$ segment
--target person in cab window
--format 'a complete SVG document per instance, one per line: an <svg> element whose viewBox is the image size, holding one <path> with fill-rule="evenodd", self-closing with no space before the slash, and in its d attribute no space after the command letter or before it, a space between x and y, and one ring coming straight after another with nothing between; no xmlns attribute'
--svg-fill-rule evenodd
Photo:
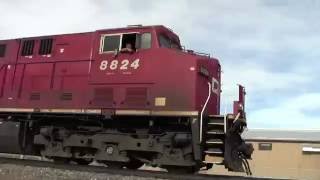
<svg viewBox="0 0 320 180"><path fill-rule="evenodd" d="M129 52L129 53L133 52L132 44L130 43L126 43L125 49L124 47L123 49L122 47L121 52Z"/></svg>

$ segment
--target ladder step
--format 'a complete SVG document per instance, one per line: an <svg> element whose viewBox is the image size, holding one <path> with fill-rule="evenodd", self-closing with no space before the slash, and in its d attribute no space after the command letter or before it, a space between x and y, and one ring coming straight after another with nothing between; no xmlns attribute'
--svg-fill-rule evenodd
<svg viewBox="0 0 320 180"><path fill-rule="evenodd" d="M222 161L211 161L213 162L207 161L202 161L203 163L208 164L222 165L225 163Z"/></svg>
<svg viewBox="0 0 320 180"><path fill-rule="evenodd" d="M204 149L205 147L204 153L206 154L205 157L205 161L214 164L222 164L224 159L223 156L224 152L223 148L224 140L222 139L225 134L224 130L225 126L225 120L224 122L225 117L222 115L210 115L208 120L206 123L206 131L205 142Z"/></svg>
<svg viewBox="0 0 320 180"><path fill-rule="evenodd" d="M224 115L209 115L210 118L219 118L224 119Z"/></svg>
<svg viewBox="0 0 320 180"><path fill-rule="evenodd" d="M219 131L220 133L220 131L223 132L224 132L224 126L218 126L216 127L209 127L207 128L207 132L215 131Z"/></svg>
<svg viewBox="0 0 320 180"><path fill-rule="evenodd" d="M224 119L209 119L207 123L208 124L220 124L224 125Z"/></svg>
<svg viewBox="0 0 320 180"><path fill-rule="evenodd" d="M213 134L220 135L224 134L224 131L222 130L211 130L206 132L208 133L206 134Z"/></svg>
<svg viewBox="0 0 320 180"><path fill-rule="evenodd" d="M220 125L224 126L224 123L222 122L209 122L208 125Z"/></svg>
<svg viewBox="0 0 320 180"><path fill-rule="evenodd" d="M204 161L202 162L206 163L210 163L219 165L223 164L224 160L224 157L218 156L216 156L212 154L210 155L211 154L206 154L205 157Z"/></svg>
<svg viewBox="0 0 320 180"><path fill-rule="evenodd" d="M221 149L215 148L210 148L204 152L207 154L214 154L219 155L223 154L223 151Z"/></svg>
<svg viewBox="0 0 320 180"><path fill-rule="evenodd" d="M223 141L220 139L210 139L206 141L206 144L223 144Z"/></svg>
<svg viewBox="0 0 320 180"><path fill-rule="evenodd" d="M222 161L211 161L213 162L207 161L202 161L203 163L208 164L222 165L225 163Z"/></svg>

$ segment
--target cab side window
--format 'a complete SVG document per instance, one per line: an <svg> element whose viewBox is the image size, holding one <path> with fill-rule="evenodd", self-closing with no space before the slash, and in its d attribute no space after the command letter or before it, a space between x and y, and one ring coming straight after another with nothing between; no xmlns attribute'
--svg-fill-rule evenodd
<svg viewBox="0 0 320 180"><path fill-rule="evenodd" d="M151 48L151 33L143 33L141 36L141 47L139 48L143 49L147 49Z"/></svg>
<svg viewBox="0 0 320 180"><path fill-rule="evenodd" d="M159 35L159 41L160 47L170 48L173 49L181 50L182 49L180 44L177 42L171 39L164 35Z"/></svg>
<svg viewBox="0 0 320 180"><path fill-rule="evenodd" d="M144 34L136 33L127 33L125 34L107 35L102 35L100 45L100 53L105 53L117 51L123 52L127 49L130 48L132 53L138 49L147 49L151 48L152 41L151 37L151 33L142 33Z"/></svg>
<svg viewBox="0 0 320 180"><path fill-rule="evenodd" d="M119 50L120 43L121 37L121 35L105 35L107 36L103 36L101 43L101 47L100 51L101 53L115 51L115 50Z"/></svg>
<svg viewBox="0 0 320 180"><path fill-rule="evenodd" d="M134 51L137 49L136 44L137 37L137 33L131 33L129 34L122 34L121 50L126 48L130 48L133 52Z"/></svg>
<svg viewBox="0 0 320 180"><path fill-rule="evenodd" d="M132 50L135 51L138 49L147 49L151 48L151 33L142 33L144 34L136 33L132 33L128 34L123 34L122 37L122 49L128 47L128 43Z"/></svg>
<svg viewBox="0 0 320 180"><path fill-rule="evenodd" d="M171 44L169 39L165 36L164 35L160 35L159 38L160 47L162 47L171 48Z"/></svg>

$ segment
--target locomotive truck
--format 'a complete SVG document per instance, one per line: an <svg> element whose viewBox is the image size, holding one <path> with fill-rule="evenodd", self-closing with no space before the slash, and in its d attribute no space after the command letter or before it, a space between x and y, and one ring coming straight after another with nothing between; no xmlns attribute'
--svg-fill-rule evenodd
<svg viewBox="0 0 320 180"><path fill-rule="evenodd" d="M246 126L244 88L239 85L239 99L234 102L234 112L220 115L221 75L221 67L218 60L207 55L184 49L181 45L178 35L162 25L148 26L135 25L123 28L105 29L91 32L2 40L0 42L0 152L5 153L38 155L59 162L67 163L71 161L84 165L97 161L114 168L136 169L145 164L165 168L169 171L195 172L202 168L209 168L217 164L223 165L230 171L248 171L247 159L251 158L253 147L241 138L241 134Z"/></svg>

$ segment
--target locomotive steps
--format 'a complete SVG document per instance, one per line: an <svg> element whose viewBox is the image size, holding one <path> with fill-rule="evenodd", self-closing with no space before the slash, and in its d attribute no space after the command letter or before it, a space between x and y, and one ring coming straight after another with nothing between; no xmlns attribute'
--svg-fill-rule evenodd
<svg viewBox="0 0 320 180"><path fill-rule="evenodd" d="M205 131L204 140L204 144L205 162L210 162L210 163L222 165L223 164L224 154L225 124L224 116L212 115L206 120L205 127Z"/></svg>

